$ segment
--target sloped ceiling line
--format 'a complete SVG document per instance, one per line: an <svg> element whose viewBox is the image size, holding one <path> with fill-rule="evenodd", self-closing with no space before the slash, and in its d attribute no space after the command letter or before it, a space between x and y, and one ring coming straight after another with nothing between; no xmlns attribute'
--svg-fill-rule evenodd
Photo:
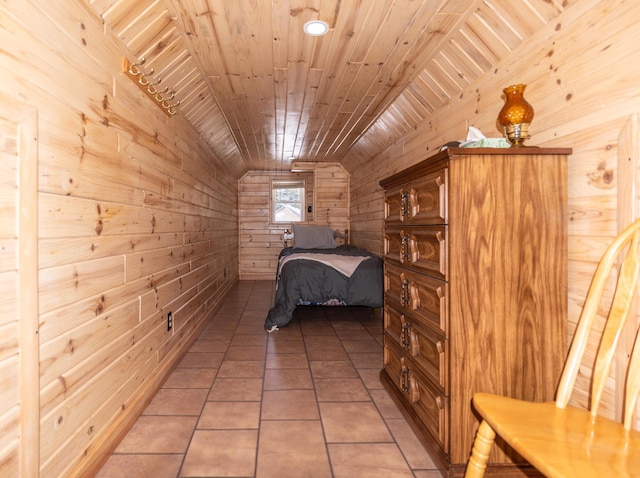
<svg viewBox="0 0 640 478"><path fill-rule="evenodd" d="M554 19L565 8L563 0L377 0L373 2L351 0L86 0L135 60L144 57L147 68L153 68L166 85L174 87L180 106L177 112L192 124L209 144L217 159L237 177L251 170L288 170L292 161L339 161L349 170L365 158L374 157L427 119L429 114L456 97L546 23ZM332 28L325 37L306 37L300 29L308 19L325 18Z"/></svg>

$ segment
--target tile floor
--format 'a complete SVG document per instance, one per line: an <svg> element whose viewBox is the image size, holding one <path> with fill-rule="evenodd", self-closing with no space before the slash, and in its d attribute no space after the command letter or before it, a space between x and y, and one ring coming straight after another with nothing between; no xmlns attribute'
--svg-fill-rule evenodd
<svg viewBox="0 0 640 478"><path fill-rule="evenodd" d="M273 299L273 281L240 281L227 297L217 313L98 474L98 478L147 477L153 478L208 477L310 478L315 477L397 477L438 478L442 476L379 381L378 374L382 364L382 322L366 308L299 307L290 325L269 335L263 329L264 319Z"/></svg>

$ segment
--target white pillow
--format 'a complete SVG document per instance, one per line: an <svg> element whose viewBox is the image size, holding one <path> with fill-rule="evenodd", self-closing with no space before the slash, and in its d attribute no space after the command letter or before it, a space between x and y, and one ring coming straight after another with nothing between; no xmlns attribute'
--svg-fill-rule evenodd
<svg viewBox="0 0 640 478"><path fill-rule="evenodd" d="M326 226L320 226L293 224L294 240L294 248L303 249L326 249L335 248L336 244L334 236L334 231L330 228Z"/></svg>

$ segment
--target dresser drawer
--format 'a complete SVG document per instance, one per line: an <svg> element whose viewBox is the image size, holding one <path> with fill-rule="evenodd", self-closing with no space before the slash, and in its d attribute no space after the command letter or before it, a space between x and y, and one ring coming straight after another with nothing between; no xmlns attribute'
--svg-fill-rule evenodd
<svg viewBox="0 0 640 478"><path fill-rule="evenodd" d="M423 371L430 379L446 393L447 387L447 369L446 356L447 342L444 337L433 332L429 329L420 326L409 317L385 303L384 312L384 327L386 338L392 341L406 353Z"/></svg>
<svg viewBox="0 0 640 478"><path fill-rule="evenodd" d="M383 365L389 376L394 384L403 394L404 398L408 400L409 394L409 361L399 350L399 348L395 347L387 341L385 341L383 349Z"/></svg>
<svg viewBox="0 0 640 478"><path fill-rule="evenodd" d="M397 223L424 224L443 224L447 222L447 187L448 169L443 169L411 182L404 186L387 191L385 198L385 220L388 224Z"/></svg>
<svg viewBox="0 0 640 478"><path fill-rule="evenodd" d="M398 311L394 308L389 306L385 301L383 318L384 322L384 330L387 340L391 340L399 347L403 349L408 350L410 346L409 333L410 323L407 321L404 313Z"/></svg>
<svg viewBox="0 0 640 478"><path fill-rule="evenodd" d="M396 347L385 341L384 352L384 367L387 373L394 383L402 393L402 395L419 418L421 422L438 441L443 450L448 451L447 429L448 407L448 402L445 395L434 387L417 372L417 366L413 363Z"/></svg>
<svg viewBox="0 0 640 478"><path fill-rule="evenodd" d="M447 302L447 293L448 287L446 282L401 268L385 262L384 273L384 286L385 300L395 307L402 313L407 313L427 327L432 327L446 335L448 319Z"/></svg>
<svg viewBox="0 0 640 478"><path fill-rule="evenodd" d="M392 227L386 228L384 236L384 253L385 259L398 263L417 271L421 271L444 280L447 280L447 226L428 226L426 227L406 227L400 228Z"/></svg>
<svg viewBox="0 0 640 478"><path fill-rule="evenodd" d="M414 371L410 371L409 377L410 385L410 397L411 405L421 421L431 432L434 438L438 439L438 443L445 453L449 453L448 427L449 419L449 403L447 397L438 390L431 387L430 383L422 378L419 374Z"/></svg>

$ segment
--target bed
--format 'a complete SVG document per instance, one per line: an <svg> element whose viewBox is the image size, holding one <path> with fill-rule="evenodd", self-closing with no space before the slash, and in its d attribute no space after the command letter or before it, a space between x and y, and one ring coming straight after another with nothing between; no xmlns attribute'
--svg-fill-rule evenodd
<svg viewBox="0 0 640 478"><path fill-rule="evenodd" d="M294 246L284 248L279 254L276 278L276 292L274 306L269 310L264 326L269 333L289 323L296 307L300 305L327 306L356 306L379 307L383 306L383 263L381 259L367 251L350 245L335 245L335 231L325 226L293 225Z"/></svg>

